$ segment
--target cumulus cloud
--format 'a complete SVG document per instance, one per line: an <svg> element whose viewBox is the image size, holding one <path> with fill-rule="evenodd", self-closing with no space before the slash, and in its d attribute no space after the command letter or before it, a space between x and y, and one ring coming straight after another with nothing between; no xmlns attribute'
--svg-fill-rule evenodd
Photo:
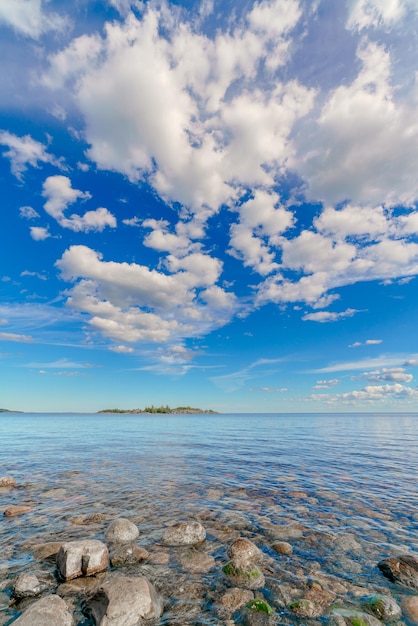
<svg viewBox="0 0 418 626"><path fill-rule="evenodd" d="M89 325L105 336L122 343L153 342L167 343L172 340L198 336L227 323L235 311L237 305L235 295L227 293L216 284L223 268L220 261L200 252L190 254L181 258L168 255L165 266L167 273L136 264L103 261L101 255L86 246L71 246L56 264L65 280L75 282L68 299L68 304L75 309L91 314Z"/></svg>
<svg viewBox="0 0 418 626"><path fill-rule="evenodd" d="M19 33L32 38L37 39L43 34L51 30L63 30L69 23L68 19L53 12L44 10L46 2L39 0L3 0L0 4L0 23L11 27Z"/></svg>
<svg viewBox="0 0 418 626"><path fill-rule="evenodd" d="M328 380L318 380L316 384L313 387L313 389L323 389L332 388L341 382L341 380L339 379L332 379Z"/></svg>
<svg viewBox="0 0 418 626"><path fill-rule="evenodd" d="M369 27L389 27L401 19L405 15L408 2L404 0L348 0L349 16L347 22L347 28L352 29L362 30Z"/></svg>
<svg viewBox="0 0 418 626"><path fill-rule="evenodd" d="M51 233L49 232L48 228L42 227L38 227L32 226L34 227L30 227L30 236L36 241L42 241L50 237L51 237Z"/></svg>
<svg viewBox="0 0 418 626"><path fill-rule="evenodd" d="M61 175L57 175L48 177L43 184L43 189L42 194L46 201L44 205L45 211L58 222L59 225L77 232L102 231L107 227L116 228L116 218L105 208L99 208L93 211L88 211L81 216L76 214L66 217L64 213L68 206L80 199L85 200L92 198L90 193L74 189L69 178Z"/></svg>
<svg viewBox="0 0 418 626"><path fill-rule="evenodd" d="M418 164L418 125L416 119L416 95L413 102L401 102L395 98L391 80L391 62L390 53L375 43L366 41L358 47L357 55L362 64L362 69L351 84L338 86L329 96L322 109L314 129L299 136L299 158L297 162L300 173L308 180L310 197L321 200L332 205L347 200L356 205L382 206L413 205L418 196L418 182L415 174ZM376 231L382 219L378 209L372 228Z"/></svg>
<svg viewBox="0 0 418 626"><path fill-rule="evenodd" d="M10 159L12 173L20 180L23 180L23 174L27 169L28 165L36 168L40 167L40 163L48 163L60 169L66 169L62 159L58 159L47 152L47 146L35 140L29 134L21 137L7 131L0 131L0 144L8 147L7 151L3 152L3 156Z"/></svg>

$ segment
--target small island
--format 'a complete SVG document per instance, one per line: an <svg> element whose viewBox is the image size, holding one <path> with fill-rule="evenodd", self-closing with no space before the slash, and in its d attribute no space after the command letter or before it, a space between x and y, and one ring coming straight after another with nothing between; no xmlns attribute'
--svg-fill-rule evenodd
<svg viewBox="0 0 418 626"><path fill-rule="evenodd" d="M170 408L168 405L164 406L156 407L153 405L150 407L146 407L143 409L135 408L137 409L119 409L117 408L100 410L98 413L135 414L216 414L217 412L210 409L208 410L186 406L181 406L174 408Z"/></svg>
<svg viewBox="0 0 418 626"><path fill-rule="evenodd" d="M12 410L1 408L0 409L0 413L22 413L22 411Z"/></svg>

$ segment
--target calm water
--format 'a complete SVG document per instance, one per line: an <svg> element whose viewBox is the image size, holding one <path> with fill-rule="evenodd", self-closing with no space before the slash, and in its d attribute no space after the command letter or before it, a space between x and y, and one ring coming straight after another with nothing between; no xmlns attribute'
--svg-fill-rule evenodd
<svg viewBox="0 0 418 626"><path fill-rule="evenodd" d="M220 573L229 539L240 534L253 539L271 559L263 594L274 602L274 588L302 572L307 576L317 572L346 582L350 603L363 591L388 591L400 600L403 591L387 583L376 568L377 561L389 555L417 551L418 503L417 477L418 455L418 414L259 415L249 414L191 416L4 414L0 416L0 475L14 475L20 488L0 493L1 511L11 504L34 504L34 510L23 516L3 520L0 526L0 580L11 580L18 572L38 570L29 550L31 543L72 538L103 538L104 529L116 516L126 516L137 523L141 533L139 542L150 551L157 544L167 524L177 519L201 518L209 534L205 550L214 556L220 567L198 578L205 587L204 600L196 600L200 618L192 611L191 623L222 623L215 611L216 598L225 584ZM189 581L174 553L169 566L148 568L156 583L168 570ZM277 555L270 547L276 538L288 540L295 550L292 556ZM184 615L176 619L180 599L165 614L166 623L188 623ZM3 608L0 602L0 625L12 617L3 597ZM99 512L104 520L90 524L87 518ZM287 618L284 611L281 623L299 623L297 618ZM326 617L301 623L327 623Z"/></svg>

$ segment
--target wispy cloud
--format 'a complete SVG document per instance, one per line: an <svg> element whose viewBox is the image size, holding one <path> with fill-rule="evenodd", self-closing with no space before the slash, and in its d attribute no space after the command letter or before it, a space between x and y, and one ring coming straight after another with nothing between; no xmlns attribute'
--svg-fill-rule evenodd
<svg viewBox="0 0 418 626"><path fill-rule="evenodd" d="M381 355L383 356L367 359L363 359L356 361L343 362L332 364L322 368L312 370L313 373L329 373L343 371L377 369L385 367L390 367L401 366L408 363L412 364L416 362L418 355L414 354L409 355L404 354L402 355Z"/></svg>

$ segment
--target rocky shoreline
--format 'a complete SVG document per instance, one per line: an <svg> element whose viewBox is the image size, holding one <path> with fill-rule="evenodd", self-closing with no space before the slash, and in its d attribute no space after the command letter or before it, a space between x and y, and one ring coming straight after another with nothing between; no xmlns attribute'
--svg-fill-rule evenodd
<svg viewBox="0 0 418 626"><path fill-rule="evenodd" d="M29 540L18 549L26 556L21 571L5 577L0 584L0 625L33 626L131 626L162 623L170 625L206 624L260 626L283 624L378 626L384 623L400 626L418 624L418 561L415 556L398 552L375 563L368 586L326 573L320 563L301 558L296 554L300 545L313 543L315 537L298 523L266 524L264 534L257 533L239 517L229 511L229 521L225 525L219 512L206 508L191 519L175 520L149 534L146 523L116 515L111 519L98 512L75 516L71 522L80 529L77 539L72 535L52 541ZM3 511L7 523L22 524L35 508L23 501L17 505L16 501ZM356 549L356 538L347 533L340 537L336 552L346 553ZM0 481L2 492L12 494L20 488L12 476L4 476Z"/></svg>

